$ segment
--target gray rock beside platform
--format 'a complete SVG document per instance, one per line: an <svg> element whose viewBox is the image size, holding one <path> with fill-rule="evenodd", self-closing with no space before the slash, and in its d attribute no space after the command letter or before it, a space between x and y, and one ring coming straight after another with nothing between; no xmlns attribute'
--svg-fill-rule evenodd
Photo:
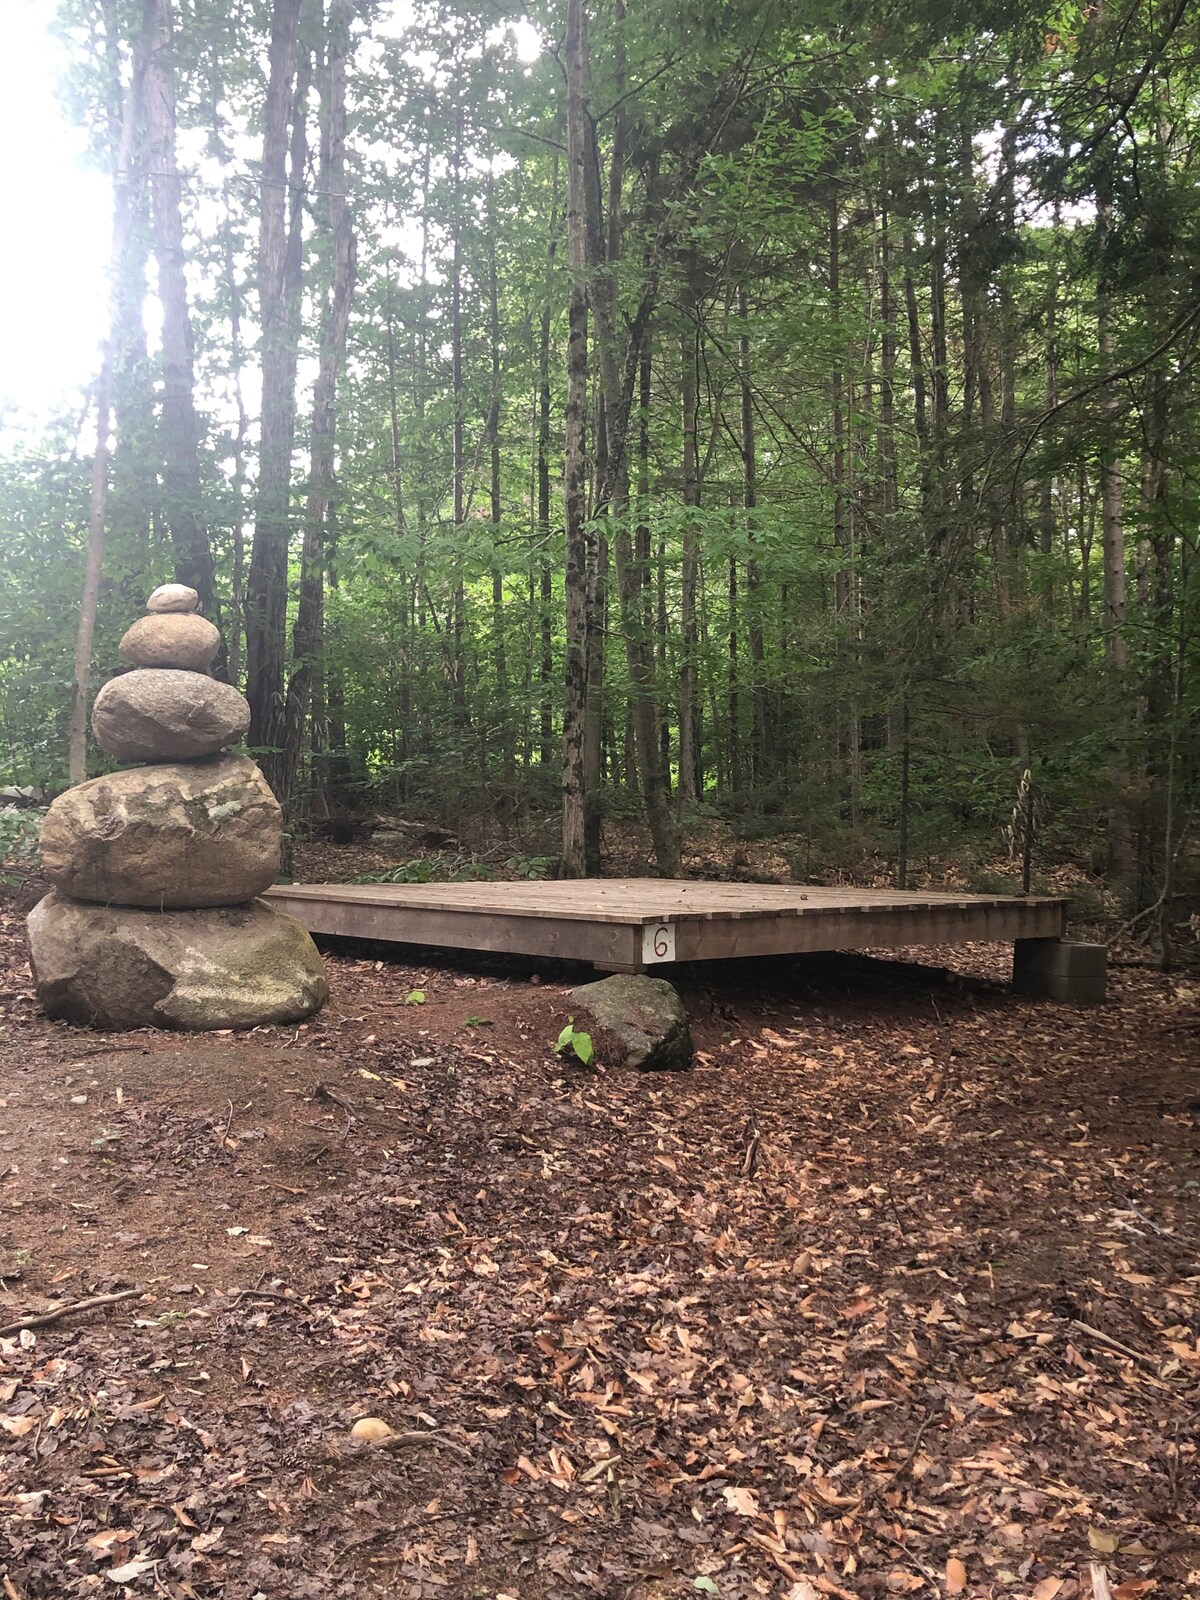
<svg viewBox="0 0 1200 1600"><path fill-rule="evenodd" d="M570 1002L625 1049L625 1065L650 1070L685 1070L691 1066L694 1051L686 1012L675 988L663 978L617 975L572 990Z"/></svg>
<svg viewBox="0 0 1200 1600"><path fill-rule="evenodd" d="M104 1029L125 1030L144 1026L185 1030L244 1029L262 1024L298 1022L319 1009L329 995L322 961L307 931L295 920L257 901L243 906L161 912L86 904L54 892L44 898L28 917L27 929L37 996L49 1017Z"/></svg>

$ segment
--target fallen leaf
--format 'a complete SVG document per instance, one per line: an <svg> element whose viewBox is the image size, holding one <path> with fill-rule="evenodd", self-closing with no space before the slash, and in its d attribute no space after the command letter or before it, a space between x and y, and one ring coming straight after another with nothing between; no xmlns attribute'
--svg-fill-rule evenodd
<svg viewBox="0 0 1200 1600"><path fill-rule="evenodd" d="M1117 1550L1119 1543L1118 1536L1099 1529L1093 1526L1088 1527L1088 1541L1091 1548L1099 1553L1112 1553Z"/></svg>
<svg viewBox="0 0 1200 1600"><path fill-rule="evenodd" d="M380 1443L393 1436L394 1431L382 1418L368 1416L356 1420L351 1429L351 1437L373 1443Z"/></svg>
<svg viewBox="0 0 1200 1600"><path fill-rule="evenodd" d="M131 1584L154 1567L155 1563L153 1558L146 1556L139 1556L122 1566L111 1569L104 1575L114 1582L124 1585Z"/></svg>
<svg viewBox="0 0 1200 1600"><path fill-rule="evenodd" d="M962 1593L966 1586L967 1576L965 1565L961 1560L952 1557L946 1561L945 1580L947 1592L953 1596Z"/></svg>
<svg viewBox="0 0 1200 1600"><path fill-rule="evenodd" d="M728 1486L722 1489L722 1493L730 1510L739 1516L756 1517L761 1513L756 1492L749 1488Z"/></svg>
<svg viewBox="0 0 1200 1600"><path fill-rule="evenodd" d="M115 1529L106 1529L97 1533L86 1540L87 1548L102 1555L108 1554L112 1547L132 1542L136 1536L133 1530Z"/></svg>
<svg viewBox="0 0 1200 1600"><path fill-rule="evenodd" d="M898 1569L894 1569L887 1577L887 1588L890 1594L909 1594L925 1586L925 1580L919 1575Z"/></svg>

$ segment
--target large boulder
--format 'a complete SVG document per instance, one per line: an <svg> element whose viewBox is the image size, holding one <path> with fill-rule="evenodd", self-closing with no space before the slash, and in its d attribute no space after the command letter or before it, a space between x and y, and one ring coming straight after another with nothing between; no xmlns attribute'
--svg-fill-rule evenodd
<svg viewBox="0 0 1200 1600"><path fill-rule="evenodd" d="M220 631L205 618L190 612L172 611L143 616L126 631L118 647L123 658L138 667L183 669L201 672L206 671L215 659L220 646Z"/></svg>
<svg viewBox="0 0 1200 1600"><path fill-rule="evenodd" d="M235 687L189 670L143 669L123 674L104 685L96 696L92 718L93 733L100 747L118 760L138 762L194 760L214 755L243 738L250 724L250 705Z"/></svg>
<svg viewBox="0 0 1200 1600"><path fill-rule="evenodd" d="M162 912L88 904L51 892L26 919L31 962L39 1000L49 1017L104 1029L126 1030L145 1026L200 1031L300 1021L319 1009L329 995L322 961L306 930L295 920L258 901L236 907Z"/></svg>
<svg viewBox="0 0 1200 1600"><path fill-rule="evenodd" d="M684 1070L692 1064L693 1046L686 1012L675 988L664 979L632 975L617 975L573 989L569 997L578 1015L581 1011L605 1034L615 1040L626 1065L650 1070Z"/></svg>
<svg viewBox="0 0 1200 1600"><path fill-rule="evenodd" d="M280 864L281 811L258 767L244 755L230 754L205 761L136 768L97 778L64 792L50 807L41 830L43 871L55 887L73 898L122 905L164 908L228 905L251 900L275 880Z"/></svg>

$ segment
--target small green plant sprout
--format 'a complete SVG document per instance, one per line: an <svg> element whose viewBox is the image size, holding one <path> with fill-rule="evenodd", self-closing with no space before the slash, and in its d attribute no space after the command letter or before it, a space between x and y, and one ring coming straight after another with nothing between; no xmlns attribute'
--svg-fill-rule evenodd
<svg viewBox="0 0 1200 1600"><path fill-rule="evenodd" d="M559 1035L555 1048L557 1055L570 1050L584 1067L590 1064L594 1055L593 1041L589 1033L575 1030L572 1017Z"/></svg>
<svg viewBox="0 0 1200 1600"><path fill-rule="evenodd" d="M493 1020L484 1016L478 1015L473 1015L465 1019L464 1026L472 1028L480 1028L493 1026Z"/></svg>
<svg viewBox="0 0 1200 1600"><path fill-rule="evenodd" d="M424 1005L426 1002L426 996L424 991L419 989L414 989L406 995L404 1005Z"/></svg>

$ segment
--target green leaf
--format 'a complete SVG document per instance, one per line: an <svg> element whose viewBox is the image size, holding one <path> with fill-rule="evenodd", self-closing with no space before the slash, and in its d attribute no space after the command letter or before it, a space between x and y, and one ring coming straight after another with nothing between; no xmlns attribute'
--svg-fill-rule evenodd
<svg viewBox="0 0 1200 1600"><path fill-rule="evenodd" d="M712 1579L706 1576L702 1576L691 1579L692 1587L711 1595L719 1596L720 1592L718 1587Z"/></svg>
<svg viewBox="0 0 1200 1600"><path fill-rule="evenodd" d="M594 1053L593 1043L590 1035L585 1032L575 1032L571 1041L572 1047L576 1056L582 1064L587 1065L592 1060Z"/></svg>
<svg viewBox="0 0 1200 1600"><path fill-rule="evenodd" d="M426 1001L426 996L424 990L414 990L409 992L405 999L405 1005L423 1005Z"/></svg>
<svg viewBox="0 0 1200 1600"><path fill-rule="evenodd" d="M562 1030L555 1045L556 1052L560 1052L566 1048L572 1041L574 1033L572 1018Z"/></svg>

